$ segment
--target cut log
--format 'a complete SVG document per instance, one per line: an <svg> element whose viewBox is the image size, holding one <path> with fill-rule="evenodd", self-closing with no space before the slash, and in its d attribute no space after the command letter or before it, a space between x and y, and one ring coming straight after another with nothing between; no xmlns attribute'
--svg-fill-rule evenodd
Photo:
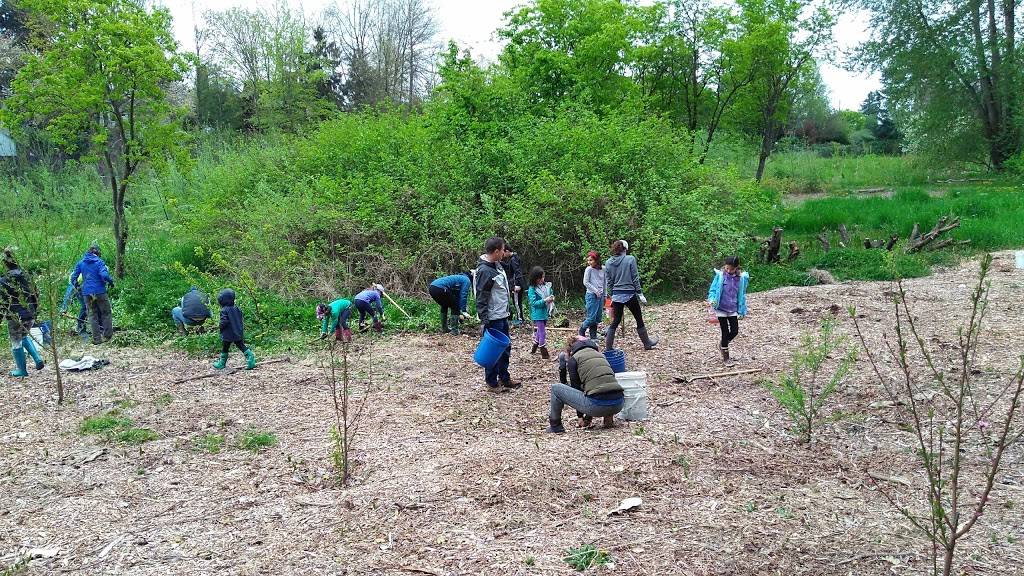
<svg viewBox="0 0 1024 576"><path fill-rule="evenodd" d="M851 242L850 236L845 224L841 223L838 228L838 232L840 237L841 243L843 247L849 246Z"/></svg>
<svg viewBox="0 0 1024 576"><path fill-rule="evenodd" d="M899 239L899 235L892 235L889 239L884 248L888 251L892 251Z"/></svg>
<svg viewBox="0 0 1024 576"><path fill-rule="evenodd" d="M890 189L885 187L880 187L876 188L866 188L854 190L854 194L878 194L890 192Z"/></svg>
<svg viewBox="0 0 1024 576"><path fill-rule="evenodd" d="M874 239L865 238L864 243L864 247L867 249L875 249L882 248L885 244L885 239L872 240Z"/></svg>
<svg viewBox="0 0 1024 576"><path fill-rule="evenodd" d="M822 247L823 252L829 252L830 248L830 243L828 237L827 231L824 230L816 236Z"/></svg>
<svg viewBox="0 0 1024 576"><path fill-rule="evenodd" d="M930 231L920 235L918 226L916 222L909 241L905 252L910 253L918 252L927 247L942 235L960 226L960 218L955 216L942 216L936 223ZM940 242L940 247L948 246L956 242Z"/></svg>
<svg viewBox="0 0 1024 576"><path fill-rule="evenodd" d="M800 254L800 250L798 244L794 241L790 241L788 244L788 249L789 251L786 260L787 262L791 262L797 259Z"/></svg>
<svg viewBox="0 0 1024 576"><path fill-rule="evenodd" d="M765 263L778 263L780 259L779 253L781 248L783 228L781 227L774 227L771 238L767 241L768 243Z"/></svg>

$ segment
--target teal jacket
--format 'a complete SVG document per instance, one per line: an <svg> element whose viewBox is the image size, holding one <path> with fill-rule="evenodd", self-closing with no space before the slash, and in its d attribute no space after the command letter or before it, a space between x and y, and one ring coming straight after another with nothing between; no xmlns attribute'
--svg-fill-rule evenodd
<svg viewBox="0 0 1024 576"><path fill-rule="evenodd" d="M715 269L715 274L710 286L707 299L717 310L719 303L723 282L724 270ZM749 281L749 276L746 271L741 272L737 298L738 298L738 316L747 316L746 292Z"/></svg>
<svg viewBox="0 0 1024 576"><path fill-rule="evenodd" d="M549 319L549 308L548 304L545 300L550 294L549 289L545 286L541 287L531 286L528 289L528 298L530 306L530 316L532 321L545 321Z"/></svg>
<svg viewBox="0 0 1024 576"><path fill-rule="evenodd" d="M329 334L335 332L338 325L341 313L352 305L351 301L344 299L338 299L330 303L330 307L331 311L329 316L324 316L321 332Z"/></svg>

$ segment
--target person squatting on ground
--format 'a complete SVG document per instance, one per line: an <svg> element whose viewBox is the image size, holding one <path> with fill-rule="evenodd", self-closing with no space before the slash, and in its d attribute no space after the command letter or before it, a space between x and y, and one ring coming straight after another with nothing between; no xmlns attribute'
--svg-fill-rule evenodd
<svg viewBox="0 0 1024 576"><path fill-rule="evenodd" d="M530 354L536 353L539 347L542 359L548 359L550 355L546 345L546 330L551 308L554 298L550 293L550 288L545 282L544 270L540 266L535 266L530 271L529 280L530 284L527 293L530 306L530 316L534 326L534 343Z"/></svg>
<svg viewBox="0 0 1024 576"><path fill-rule="evenodd" d="M30 332L38 307L38 295L34 287L18 264L10 248L4 250L3 257L5 272L0 279L0 310L7 319L9 337L15 368L8 374L12 377L21 378L28 376L26 354L30 355L38 371L44 367L44 362L30 336Z"/></svg>
<svg viewBox="0 0 1024 576"><path fill-rule="evenodd" d="M612 298L612 318L605 335L605 350L613 350L616 330L622 321L624 308L628 308L637 323L636 329L645 350L652 350L657 344L659 339L650 337L643 319L641 304L647 303L641 288L636 258L628 253L628 243L624 240L616 240L611 247L612 256L605 262L605 294Z"/></svg>
<svg viewBox="0 0 1024 576"><path fill-rule="evenodd" d="M552 385L550 395L549 432L560 433L565 431L561 418L562 409L566 404L576 409L580 427L590 427L594 417L603 417L603 424L606 428L614 426L613 415L621 411L624 403L624 392L607 360L598 350L598 345L593 341L581 336L576 336L569 340L565 351L559 354L559 368L560 382Z"/></svg>
<svg viewBox="0 0 1024 576"><path fill-rule="evenodd" d="M524 319L523 299L527 288L527 284L525 280L519 255L513 251L512 247L506 242L504 246L504 251L501 264L505 271L510 283L510 294L512 298L512 303L516 316L512 323L515 327L521 325Z"/></svg>
<svg viewBox="0 0 1024 576"><path fill-rule="evenodd" d="M346 299L340 298L328 304L321 303L316 306L316 315L318 320L322 321L320 339L326 339L328 335L333 333L336 341L351 342L352 336L348 323L352 308L352 302Z"/></svg>
<svg viewBox="0 0 1024 576"><path fill-rule="evenodd" d="M476 309L481 322L481 337L489 330L495 330L509 337L509 308L510 288L509 279L501 263L504 254L505 242L501 237L492 237L485 243L485 254L481 255L475 272L475 295ZM509 370L511 343L502 353L494 366L485 369L485 382L489 390L496 391L501 388L518 388L522 384L512 381Z"/></svg>
<svg viewBox="0 0 1024 576"><path fill-rule="evenodd" d="M601 316L601 311L605 288L605 272L599 260L599 254L595 251L589 251L587 258L587 265L583 277L583 283L586 290L585 303L586 317L578 332L583 337L589 329L589 338L596 341L598 328Z"/></svg>
<svg viewBox="0 0 1024 576"><path fill-rule="evenodd" d="M362 291L355 296L353 302L359 313L359 329L361 333L367 330L366 318L368 314L373 322L373 329L378 332L382 332L382 322L384 314L382 300L382 296L384 289L382 285L378 284L371 284L368 288Z"/></svg>
<svg viewBox="0 0 1024 576"><path fill-rule="evenodd" d="M73 269L68 275L69 283L66 289L59 312L62 314L66 314L72 298L75 298L79 304L79 310L76 318L75 333L84 336L88 334L86 326L88 315L88 308L85 298L79 285L71 281L74 271Z"/></svg>
<svg viewBox="0 0 1024 576"><path fill-rule="evenodd" d="M219 327L222 343L222 349L219 359L212 364L215 369L222 369L226 367L230 347L233 343L245 356L247 361L246 369L253 369L256 365L256 359L253 351L244 344L244 329L242 312L235 304L236 293L231 289L222 289L218 295L217 300L220 307L220 316Z"/></svg>
<svg viewBox="0 0 1024 576"><path fill-rule="evenodd" d="M739 329L738 320L744 318L747 313L746 293L749 282L749 274L740 268L740 259L736 256L729 256L724 261L723 269L716 269L710 285L707 299L713 313L717 317L721 330L720 350L723 362L730 362L729 344L738 335Z"/></svg>
<svg viewBox="0 0 1024 576"><path fill-rule="evenodd" d="M202 326L206 320L213 317L208 305L210 301L209 296L193 285L188 292L180 300L180 305L171 309L171 315L175 323L178 333L182 335L186 334L186 327Z"/></svg>
<svg viewBox="0 0 1024 576"><path fill-rule="evenodd" d="M471 284L469 272L445 276L435 280L428 286L428 292L435 302L439 304L441 315L441 333L449 332L454 335L460 335L460 318L468 318L467 307ZM449 311L451 315L451 322L449 325Z"/></svg>
<svg viewBox="0 0 1024 576"><path fill-rule="evenodd" d="M108 267L102 259L99 245L94 241L76 266L70 278L70 285L75 285L81 276L81 292L86 302L89 311L90 327L93 343L97 345L110 340L113 334L111 304L106 290L114 288L114 282L109 273Z"/></svg>

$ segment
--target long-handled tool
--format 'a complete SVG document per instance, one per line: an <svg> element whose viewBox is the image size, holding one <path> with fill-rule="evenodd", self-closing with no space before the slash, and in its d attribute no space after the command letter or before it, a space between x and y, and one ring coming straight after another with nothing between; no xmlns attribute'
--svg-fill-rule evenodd
<svg viewBox="0 0 1024 576"><path fill-rule="evenodd" d="M711 379L723 377L757 373L762 371L761 367L760 368L749 369L725 372L712 373L692 376L679 376L673 377L673 380L678 383L688 383L704 379Z"/></svg>
<svg viewBox="0 0 1024 576"><path fill-rule="evenodd" d="M412 319L412 316L405 310L394 300L385 292L382 291L383 296L392 304L402 312L408 319Z"/></svg>

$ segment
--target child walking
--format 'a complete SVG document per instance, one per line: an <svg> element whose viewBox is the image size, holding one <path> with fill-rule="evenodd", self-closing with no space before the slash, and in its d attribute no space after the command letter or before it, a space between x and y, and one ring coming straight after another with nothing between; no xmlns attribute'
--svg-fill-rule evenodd
<svg viewBox="0 0 1024 576"><path fill-rule="evenodd" d="M740 259L736 256L729 256L724 261L723 269L716 269L708 292L708 302L714 314L718 319L721 330L720 350L723 361L728 363L730 359L729 350L729 344L738 334L738 320L745 317L747 313L746 292L749 281L749 274L740 268Z"/></svg>
<svg viewBox="0 0 1024 576"><path fill-rule="evenodd" d="M220 307L220 319L219 326L222 342L222 351L218 360L213 363L213 367L217 369L225 368L230 347L233 343L245 356L247 361L246 369L252 369L257 365L254 353L244 344L244 335L243 316L241 311L235 304L235 292L231 289L223 289L218 295L217 300Z"/></svg>
<svg viewBox="0 0 1024 576"><path fill-rule="evenodd" d="M549 359L549 352L546 346L546 325L550 312L550 305L555 300L546 284L544 271L540 266L535 266L530 270L529 279L528 298L530 306L530 313L535 329L535 339L531 354L536 353L539 347L543 359Z"/></svg>
<svg viewBox="0 0 1024 576"><path fill-rule="evenodd" d="M583 337L589 328L589 339L596 340L597 330L601 315L602 302L604 297L605 274L596 251L589 251L587 258L587 266L584 272L583 281L586 291L585 297L586 317L578 333Z"/></svg>

